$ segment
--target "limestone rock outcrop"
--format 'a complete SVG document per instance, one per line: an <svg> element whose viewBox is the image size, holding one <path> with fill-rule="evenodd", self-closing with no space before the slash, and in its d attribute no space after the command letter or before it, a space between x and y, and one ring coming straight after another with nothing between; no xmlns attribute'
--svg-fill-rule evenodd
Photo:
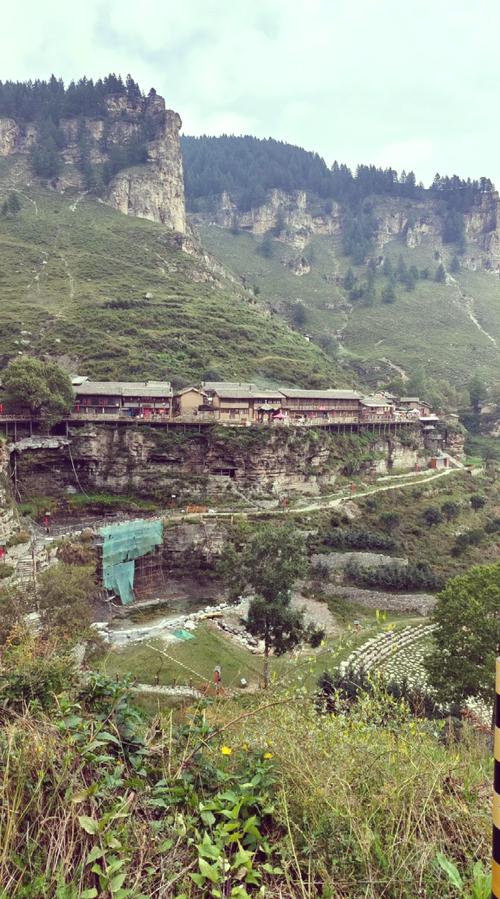
<svg viewBox="0 0 500 899"><path fill-rule="evenodd" d="M269 191L264 204L246 211L239 211L233 198L226 191L222 194L208 218L223 228L245 230L259 237L271 231L279 240L302 252L313 235L325 235L330 237L334 246L340 246L343 230L343 214L340 204L316 198L304 191L285 192L275 189ZM377 227L374 237L375 247L382 253L385 245L395 239L403 240L411 248L426 244L438 252L443 249L443 209L436 199L410 199L402 197L372 197L370 202ZM500 199L496 190L482 194L478 203L464 215L465 238L474 246L462 258L461 263L464 268L500 271ZM207 217L199 214L192 217L194 222L203 220ZM304 268L296 274L306 274Z"/></svg>
<svg viewBox="0 0 500 899"><path fill-rule="evenodd" d="M258 235L264 235L267 231L272 231L301 251L313 234L321 234L336 237L341 235L341 212L339 204L333 203L326 209L304 191L295 191L288 194L281 190L275 189L270 191L264 204L246 212L240 212L230 195L226 191L222 194L211 219L224 228L237 227L242 230Z"/></svg>
<svg viewBox="0 0 500 899"><path fill-rule="evenodd" d="M144 165L118 172L112 180L106 194L107 202L121 212L159 222L173 230L182 233L186 232L186 221L182 159L179 138L181 119L177 113L169 110L165 113L158 136L148 144L148 162Z"/></svg>
<svg viewBox="0 0 500 899"><path fill-rule="evenodd" d="M0 446L0 545L4 545L17 528L17 520L8 471L9 471L9 452L6 443Z"/></svg>
<svg viewBox="0 0 500 899"><path fill-rule="evenodd" d="M61 154L63 165L60 175L51 183L54 188L63 191L67 189L84 190L83 178L79 167L84 143L90 164L97 167L109 161L114 147L121 147L135 140L146 146L146 158L144 163L119 170L108 184L103 199L107 203L122 213L149 219L181 234L187 231L184 194L184 181L179 132L182 124L180 117L175 111L165 109L165 100L156 94L135 98L113 94L106 98L106 118L66 118L60 120L59 126L63 139ZM31 123L19 123L11 118L0 118L0 156L30 153L37 139L37 127Z"/></svg>
<svg viewBox="0 0 500 899"><path fill-rule="evenodd" d="M30 495L63 495L74 486L93 492L103 491L119 494L139 494L155 498L168 505L173 494L179 502L220 496L221 491L236 492L240 497L265 496L269 498L296 493L313 496L332 489L347 460L348 448L340 436L324 431L318 433L308 429L264 429L256 431L206 428L200 433L184 434L145 427L116 429L112 426L95 424L76 428L70 432L71 447L61 446L57 449L41 449L19 453L17 461L18 481L23 492ZM371 447L374 460L366 465L381 473L400 468L413 468L423 447L416 433L414 450L404 445L396 438L374 437Z"/></svg>

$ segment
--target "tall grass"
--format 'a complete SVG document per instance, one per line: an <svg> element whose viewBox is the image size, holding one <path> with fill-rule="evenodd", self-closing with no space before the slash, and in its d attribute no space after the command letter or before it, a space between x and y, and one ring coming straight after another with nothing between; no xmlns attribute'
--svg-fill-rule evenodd
<svg viewBox="0 0 500 899"><path fill-rule="evenodd" d="M179 721L177 712L147 720L131 705L126 686L96 674L82 683L65 660L46 652L35 670L36 653L32 639L27 649L6 647L0 673L0 899L143 899L147 897L287 897L301 899L401 899L455 896L437 859L439 852L455 863L467 882L473 862L488 859L490 824L489 805L491 768L487 748L472 731L464 730L460 742L436 723L413 720L405 706L380 693L364 698L345 715L320 715L307 689L249 695L238 700L220 699Z"/></svg>

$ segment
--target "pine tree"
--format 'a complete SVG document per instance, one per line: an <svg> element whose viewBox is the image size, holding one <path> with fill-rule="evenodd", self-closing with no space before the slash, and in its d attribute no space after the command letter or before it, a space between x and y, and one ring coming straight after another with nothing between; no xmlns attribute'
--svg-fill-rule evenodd
<svg viewBox="0 0 500 899"><path fill-rule="evenodd" d="M384 256L383 267L382 265L383 274L387 277L391 277L393 274L393 267L390 258L386 256L385 258Z"/></svg>
<svg viewBox="0 0 500 899"><path fill-rule="evenodd" d="M406 278L404 282L406 289L409 293L415 289L416 281L415 277L412 271L410 269L407 273Z"/></svg>
<svg viewBox="0 0 500 899"><path fill-rule="evenodd" d="M391 279L384 288L382 292L382 302L389 304L393 304L396 299L396 293L393 281Z"/></svg>
<svg viewBox="0 0 500 899"><path fill-rule="evenodd" d="M345 290L350 292L353 288L355 284L356 280L355 276L351 268L349 268L345 275L343 279L343 286Z"/></svg>
<svg viewBox="0 0 500 899"><path fill-rule="evenodd" d="M396 274L397 280L403 283L406 283L408 275L408 270L405 261L400 253L396 270Z"/></svg>
<svg viewBox="0 0 500 899"><path fill-rule="evenodd" d="M439 283L444 283L446 280L446 271L443 263L440 263L436 270L435 277L435 281Z"/></svg>
<svg viewBox="0 0 500 899"><path fill-rule="evenodd" d="M21 208L21 203L18 194L14 192L11 192L8 197L7 202L8 210L10 214L15 215L19 212Z"/></svg>

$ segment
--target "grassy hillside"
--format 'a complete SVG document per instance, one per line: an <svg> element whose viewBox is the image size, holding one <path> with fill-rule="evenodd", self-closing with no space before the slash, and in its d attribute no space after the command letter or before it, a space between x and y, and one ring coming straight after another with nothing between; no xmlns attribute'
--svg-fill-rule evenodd
<svg viewBox="0 0 500 899"><path fill-rule="evenodd" d="M294 326L325 347L329 336L332 341L340 337L340 357L367 373L373 381L397 374L396 366L410 375L420 366L434 378L446 379L457 387L464 386L475 371L489 383L498 382L500 374L500 281L494 273L461 271L449 276L445 284L433 280L438 263L431 245L411 249L396 241L386 244L382 252L396 264L401 254L407 264L429 269L430 278L418 278L414 291L407 291L401 283L397 285L395 303L382 303L381 294L388 281L378 269L375 283L376 299L370 307L363 299L351 300L342 285L342 278L350 266L361 283L367 278L365 266L351 266L349 258L342 255L339 240L321 236L313 237L303 252L275 239L271 242L271 256L263 257L259 249L262 240L247 233L234 234L214 225L203 225L198 228L203 241L211 252L252 284L257 284L263 297L280 311L292 325L296 317L296 307L299 302L306 306L305 320ZM299 277L287 266L287 262L302 255L310 265L310 272ZM444 259L445 265L449 265L455 249L451 246Z"/></svg>
<svg viewBox="0 0 500 899"><path fill-rule="evenodd" d="M69 357L72 368L99 377L155 378L175 376L195 380L212 370L225 377L249 377L303 384L346 383L346 377L319 349L269 314L248 291L208 270L203 262L173 246L168 232L160 225L119 214L94 199L59 194L30 182L23 165L16 159L0 160L0 205L13 188L23 202L20 213L0 217L0 360L5 361L20 350Z"/></svg>

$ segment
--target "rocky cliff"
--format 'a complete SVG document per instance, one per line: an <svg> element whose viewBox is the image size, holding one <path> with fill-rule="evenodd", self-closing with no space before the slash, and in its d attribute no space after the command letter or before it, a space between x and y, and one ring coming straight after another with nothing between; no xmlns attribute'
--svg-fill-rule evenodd
<svg viewBox="0 0 500 899"><path fill-rule="evenodd" d="M280 190L271 190L262 206L243 212L239 211L233 198L226 191L221 195L209 216L197 214L193 218L194 222L210 220L222 227L247 231L259 237L271 231L280 240L302 251L314 235L330 236L335 245L340 245L343 228L342 208L339 203L321 201L304 191L284 192ZM426 243L439 252L443 247L443 215L439 202L432 199L425 200L373 197L370 202L376 223L374 242L376 248L382 252L386 243L395 239L401 240L409 247L416 247ZM472 210L464 214L464 224L467 249L461 263L463 268L495 270L500 271L500 199L496 190L483 194ZM295 274L305 273L299 265Z"/></svg>
<svg viewBox="0 0 500 899"><path fill-rule="evenodd" d="M147 97L130 98L125 95L109 95L106 99L106 118L64 118L59 121L59 129L62 136L60 153L63 166L60 174L51 185L61 191L69 189L84 190L84 180L81 170L83 146L90 166L101 166L110 160L115 147L124 147L132 141L144 143L146 159L143 164L119 170L107 185L103 198L106 203L123 213L149 219L180 233L186 232L183 170L179 134L182 120L176 112L166 109L164 98L154 94ZM28 155L36 144L38 137L37 125L30 123L19 123L11 118L0 118L0 156Z"/></svg>
<svg viewBox="0 0 500 899"><path fill-rule="evenodd" d="M17 516L13 499L9 474L9 453L6 444L0 444L0 545L4 545L12 535L17 528Z"/></svg>
<svg viewBox="0 0 500 899"><path fill-rule="evenodd" d="M419 433L407 434L404 445L399 438L372 435L361 440L355 435L340 435L322 431L294 429L234 429L208 428L198 434L142 427L117 429L107 425L90 425L74 429L68 442L62 442L58 449L25 449L16 454L18 490L23 498L35 495L62 495L68 490L145 496L167 506L174 495L177 502L216 500L226 493L230 496L271 498L290 494L315 495L331 489L342 472L349 475L356 470L385 472L392 470L413 468L424 448Z"/></svg>

